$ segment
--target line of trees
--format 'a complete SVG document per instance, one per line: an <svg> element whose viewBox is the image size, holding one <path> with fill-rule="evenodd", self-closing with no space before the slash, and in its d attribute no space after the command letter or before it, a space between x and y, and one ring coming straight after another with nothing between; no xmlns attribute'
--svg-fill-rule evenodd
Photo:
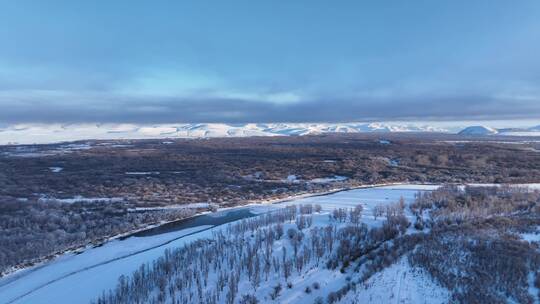
<svg viewBox="0 0 540 304"><path fill-rule="evenodd" d="M326 226L312 226L313 210L321 209L310 205L290 206L262 216L243 220L237 223L228 225L226 229L215 230L210 238L196 241L177 249L167 250L163 256L152 262L141 265L139 269L129 277L121 277L116 288L105 293L93 303L98 304L145 303L255 303L263 298L278 299L284 286L292 286L290 281L292 277L300 275L313 268L325 267L337 270L349 267L350 262L380 247L380 244L399 235L404 230L400 225L409 225L402 216L387 220L382 227L369 229L357 220L361 213L361 207L346 210L338 209L331 214L340 214ZM268 293L261 295L259 289L268 290L268 285L272 282L278 282Z"/></svg>
<svg viewBox="0 0 540 304"><path fill-rule="evenodd" d="M192 209L182 209L145 212L128 212L129 206L124 202L78 202L71 204L51 201L46 203L30 202L22 202L10 200L0 201L0 274L9 271L12 267L29 265L45 257L51 257L61 252L94 243L100 243L109 237L124 233L164 220L173 220L191 216L196 212Z"/></svg>

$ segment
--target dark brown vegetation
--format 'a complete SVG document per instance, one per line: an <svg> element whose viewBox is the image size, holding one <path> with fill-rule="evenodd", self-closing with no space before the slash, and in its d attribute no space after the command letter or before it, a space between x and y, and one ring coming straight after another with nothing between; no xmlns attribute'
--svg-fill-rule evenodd
<svg viewBox="0 0 540 304"><path fill-rule="evenodd" d="M220 204L232 204L306 191L316 191L331 187L327 184L308 183L310 179L340 175L348 178L344 186L390 182L487 182L491 183L540 182L540 154L531 150L530 144L501 144L493 141L461 142L448 142L455 137L445 138L408 135L383 134L390 144L380 144L381 135L372 134L366 134L268 138L235 138L192 140L174 140L172 144L163 144L162 140L129 141L114 145L110 142L89 142L91 149L38 157L12 157L24 147L5 147L0 149L7 157L0 156L0 195L36 199L43 195L60 198L78 195L89 197L128 197L141 204L161 205L211 201ZM57 151L62 145L25 147L35 153ZM288 175L295 175L302 181L298 183L284 182ZM51 172L50 167L62 167L62 172ZM151 174L127 174L143 172Z"/></svg>
<svg viewBox="0 0 540 304"><path fill-rule="evenodd" d="M463 138L443 135L394 134L356 134L295 137L263 138L233 138L192 140L84 141L85 149L75 149L69 144L0 147L0 213L3 236L0 240L0 272L11 266L20 265L51 254L128 231L160 220L184 216L167 212L131 214L124 211L128 208L135 207L207 202L224 206L238 205L249 201L281 197L299 193L323 191L332 188L391 182L426 182L441 183L482 182L509 183L540 182L540 155L531 144L522 143L504 144L489 139L479 139L472 142L454 142ZM79 195L90 198L125 198L113 207L123 211L118 213L106 211L107 203L92 205L88 203L67 204L51 203L51 199L72 198ZM332 183L313 183L312 179L336 176L345 176L348 180ZM297 175L298 181L286 182L289 175ZM72 229L73 223L78 223L85 229ZM89 209L95 208L93 215L86 217ZM61 172L53 172L52 167L62 168ZM391 143L381 143L382 137ZM101 225L98 220L103 220L108 225ZM17 244L18 250L7 244Z"/></svg>
<svg viewBox="0 0 540 304"><path fill-rule="evenodd" d="M50 257L60 251L77 248L90 243L99 244L104 241L105 237L129 232L163 220L172 220L189 216L194 214L196 210L190 209L170 210L147 212L128 212L128 205L121 203L76 202L72 204L53 202L46 203L26 202L0 201L0 275L11 266L17 265L22 266L26 263L31 263L40 257Z"/></svg>

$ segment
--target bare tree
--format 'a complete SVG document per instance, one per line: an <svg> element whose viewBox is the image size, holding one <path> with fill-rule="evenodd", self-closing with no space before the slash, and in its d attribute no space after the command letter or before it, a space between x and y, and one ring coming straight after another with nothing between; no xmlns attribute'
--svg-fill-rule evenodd
<svg viewBox="0 0 540 304"><path fill-rule="evenodd" d="M374 219L377 220L377 218L383 215L385 210L385 208L384 206L379 204L379 205L373 207L372 212Z"/></svg>

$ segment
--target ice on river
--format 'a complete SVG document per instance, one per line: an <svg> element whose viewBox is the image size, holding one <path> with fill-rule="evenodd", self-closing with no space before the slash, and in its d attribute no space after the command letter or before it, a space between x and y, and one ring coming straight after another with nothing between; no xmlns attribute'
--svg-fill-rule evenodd
<svg viewBox="0 0 540 304"><path fill-rule="evenodd" d="M199 226L194 228L190 228L179 231L167 233L151 237L133 237L123 240L114 240L100 247L89 249L79 254L71 253L65 254L45 265L32 268L0 279L0 303L31 303L35 304L66 303L87 303L101 292L115 286L120 275L128 275L138 268L140 264L157 258L163 254L166 248L172 248L180 246L187 241L199 238L204 232L194 235L189 234L206 229L212 226ZM182 236L187 236L163 246L153 249L122 259L120 258L164 243ZM29 292L31 293L15 301L9 302Z"/></svg>
<svg viewBox="0 0 540 304"><path fill-rule="evenodd" d="M186 242L209 236L212 230L208 230L209 226L198 226L198 227L142 238L132 237L122 241L116 240L99 247L90 249L80 254L65 254L55 260L40 267L35 267L0 279L0 303L27 303L38 304L87 303L96 298L102 291L115 287L119 276L131 274L135 270L143 263L151 261L161 256L166 248L172 248L181 246ZM364 207L363 219L369 226L375 223L371 215L372 208L377 205L397 202L402 197L408 202L413 201L415 193L419 191L433 190L438 186L413 185L401 185L370 188L366 188L340 192L327 195L308 197L265 206L251 206L252 210L260 213L291 204L320 204L324 211L330 211L336 208L349 208L361 203ZM159 247L147 250L125 258L119 258L166 242L182 236L186 236ZM91 267L103 263L103 265Z"/></svg>

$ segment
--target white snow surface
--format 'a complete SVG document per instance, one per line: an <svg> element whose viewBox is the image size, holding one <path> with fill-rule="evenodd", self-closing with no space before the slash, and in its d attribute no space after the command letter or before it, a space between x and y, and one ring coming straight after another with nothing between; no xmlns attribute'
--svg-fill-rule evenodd
<svg viewBox="0 0 540 304"><path fill-rule="evenodd" d="M125 172L126 175L158 175L161 173L157 171L150 171L148 172Z"/></svg>
<svg viewBox="0 0 540 304"><path fill-rule="evenodd" d="M535 231L537 232L527 233L521 233L520 235L522 239L530 243L535 242L540 242L540 231Z"/></svg>
<svg viewBox="0 0 540 304"><path fill-rule="evenodd" d="M286 179L282 181L289 183L298 183L299 181L296 175L288 175Z"/></svg>
<svg viewBox="0 0 540 304"><path fill-rule="evenodd" d="M116 285L118 277L123 274L128 275L134 271L143 263L157 258L163 254L166 248L174 248L180 246L186 242L204 236L204 232L199 235L191 235L177 240L163 246L140 253L124 259L120 259L106 264L85 270L85 268L95 265L161 244L184 235L209 228L209 226L201 226L193 228L143 238L133 237L124 240L114 240L102 246L86 250L81 254L67 253L62 255L53 261L44 265L38 266L9 275L0 279L0 303L30 303L34 304L65 303L88 303L100 294L101 290L106 290ZM46 284L46 286L15 301L10 301Z"/></svg>
<svg viewBox="0 0 540 304"><path fill-rule="evenodd" d="M151 125L131 124L20 124L8 125L0 128L0 144L30 144L49 143L93 139L102 139L106 140L119 139L170 138L200 138L225 137L274 136L289 136L308 135L328 133L389 132L451 132L447 129L415 123L341 123L337 124L327 123L264 123L230 124L219 123L189 124L155 124Z"/></svg>
<svg viewBox="0 0 540 304"><path fill-rule="evenodd" d="M509 132L499 132L499 135L512 136L524 136L522 137L528 136L532 136L536 137L540 136L540 131L511 131Z"/></svg>
<svg viewBox="0 0 540 304"><path fill-rule="evenodd" d="M528 183L526 184L511 184L512 187L515 187L526 188L532 191L539 190L540 190L540 183ZM501 185L502 184L484 183L471 183L466 185L476 187L500 187Z"/></svg>
<svg viewBox="0 0 540 304"><path fill-rule="evenodd" d="M309 182L314 183L324 184L327 183L338 182L347 180L348 178L344 176L340 176L336 175L332 177L318 178L316 178L309 181Z"/></svg>
<svg viewBox="0 0 540 304"><path fill-rule="evenodd" d="M385 303L408 304L439 304L448 303L451 295L447 289L434 282L428 273L421 269L411 267L406 258L402 258L391 266L375 274L364 283L358 287L356 292L349 293L340 303Z"/></svg>
<svg viewBox="0 0 540 304"><path fill-rule="evenodd" d="M488 126L467 126L460 123L444 124L438 124L434 122L352 122L348 123L253 123L241 124L207 123L150 124L122 124L114 123L92 124L88 123L66 124L41 124L35 123L6 125L0 126L0 145L11 144L37 144L63 142L94 139L110 140L121 139L137 139L160 138L166 139L181 138L243 137L258 136L298 136L331 133L394 132L431 132L454 133L459 132L466 135L490 135L495 134L513 136L540 136L540 127L496 129ZM86 149L83 147L72 147L72 149ZM174 143L165 140L164 144Z"/></svg>
<svg viewBox="0 0 540 304"><path fill-rule="evenodd" d="M213 205L213 204L206 202L201 202L199 203L193 203L176 205L172 205L160 207L137 207L133 209L130 210L132 211L147 211L164 210L185 209L191 209L208 208Z"/></svg>
<svg viewBox="0 0 540 304"><path fill-rule="evenodd" d="M78 195L77 196L70 198L62 198L46 197L42 197L37 200L40 202L45 203L53 201L65 203L86 202L110 202L108 203L116 202L120 202L124 200L124 198L120 197L110 197L112 198L104 197L85 197Z"/></svg>
<svg viewBox="0 0 540 304"><path fill-rule="evenodd" d="M457 134L462 135L491 135L496 134L499 132L495 129L487 126L471 126L464 129Z"/></svg>
<svg viewBox="0 0 540 304"><path fill-rule="evenodd" d="M498 129L491 127L483 125L479 125L475 126L470 126L465 128L458 133L459 135L476 136L492 135L513 136L520 136L524 137L526 136L533 137L540 136L540 126L538 126L527 128L502 128Z"/></svg>

